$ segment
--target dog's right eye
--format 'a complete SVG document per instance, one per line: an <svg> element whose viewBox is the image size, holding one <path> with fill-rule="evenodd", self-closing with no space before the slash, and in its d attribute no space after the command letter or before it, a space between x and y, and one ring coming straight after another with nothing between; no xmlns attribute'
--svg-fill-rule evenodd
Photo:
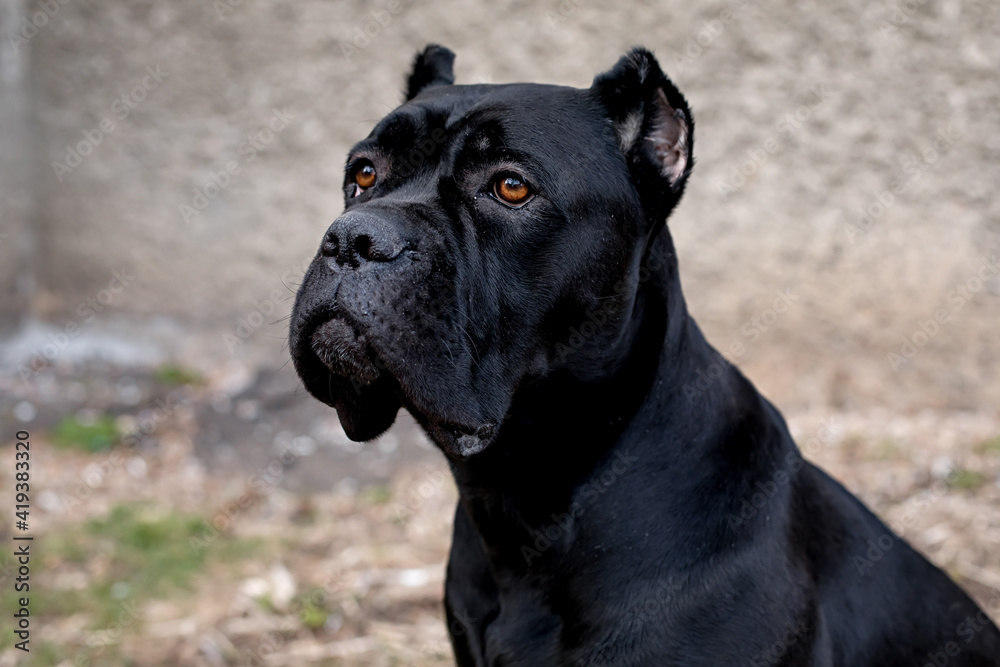
<svg viewBox="0 0 1000 667"><path fill-rule="evenodd" d="M514 208L519 208L523 206L533 197L533 193L531 189L520 175L512 172L505 172L496 177L493 184L493 193L496 198L509 207Z"/></svg>
<svg viewBox="0 0 1000 667"><path fill-rule="evenodd" d="M354 191L350 196L357 197L370 187L374 186L377 180L377 173L373 164L368 159L363 159L353 164L351 172L353 181L355 186Z"/></svg>

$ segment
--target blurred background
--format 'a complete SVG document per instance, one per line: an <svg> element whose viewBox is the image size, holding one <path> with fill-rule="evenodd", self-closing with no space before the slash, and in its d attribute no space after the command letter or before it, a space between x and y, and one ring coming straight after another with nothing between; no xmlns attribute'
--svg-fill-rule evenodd
<svg viewBox="0 0 1000 667"><path fill-rule="evenodd" d="M598 3L582 0L472 2L396 0L356 2L0 0L0 464L4 507L13 506L14 434L25 429L32 439L32 651L24 655L6 621L0 628L0 665L451 665L440 603L455 492L444 460L405 414L381 440L364 446L347 441L334 413L303 393L288 362L285 321L299 280L329 223L339 214L345 151L401 100L403 80L415 51L432 41L456 50L459 83L534 81L585 87L633 44L650 47L687 97L695 114L697 166L683 202L671 219L689 306L711 340L783 410L804 449L1000 618L1000 167L1000 5L984 0L848 0L837 3L744 0ZM5 617L14 606L12 548L0 556L0 599ZM12 517L0 525L4 545L15 531Z"/></svg>

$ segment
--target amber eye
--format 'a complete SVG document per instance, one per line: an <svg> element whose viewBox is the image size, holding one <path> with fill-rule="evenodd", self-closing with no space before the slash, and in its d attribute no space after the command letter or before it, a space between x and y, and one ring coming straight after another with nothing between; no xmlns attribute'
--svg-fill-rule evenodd
<svg viewBox="0 0 1000 667"><path fill-rule="evenodd" d="M516 174L510 173L506 173L501 175L494 181L494 193L496 197L504 203L515 208L522 206L528 202L533 196L531 190L521 177Z"/></svg>
<svg viewBox="0 0 1000 667"><path fill-rule="evenodd" d="M355 166L353 174L353 179L359 190L355 192L354 196L371 187L376 183L377 177L376 171L374 166L369 160L362 160Z"/></svg>

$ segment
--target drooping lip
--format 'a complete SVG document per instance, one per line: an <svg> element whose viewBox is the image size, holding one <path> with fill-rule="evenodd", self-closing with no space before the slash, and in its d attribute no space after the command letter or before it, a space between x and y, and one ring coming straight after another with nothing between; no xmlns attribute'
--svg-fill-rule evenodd
<svg viewBox="0 0 1000 667"><path fill-rule="evenodd" d="M371 384L379 377L380 369L364 335L360 335L345 319L335 317L320 324L314 329L309 338L310 347L318 359L331 373L367 384Z"/></svg>
<svg viewBox="0 0 1000 667"><path fill-rule="evenodd" d="M329 310L316 313L301 325L298 340L307 344L297 349L307 353L293 355L301 375L316 396L341 412L341 419L355 417L358 424L370 410L378 411L378 402L358 402L349 397L372 396L380 392L390 391L413 414L448 457L461 461L475 456L489 447L497 436L498 421L494 419L455 420L431 408L424 397L415 395L405 377L398 377L381 359L377 351L378 341L370 339L371 333L357 327L344 314ZM342 384L329 385L317 372L343 378Z"/></svg>

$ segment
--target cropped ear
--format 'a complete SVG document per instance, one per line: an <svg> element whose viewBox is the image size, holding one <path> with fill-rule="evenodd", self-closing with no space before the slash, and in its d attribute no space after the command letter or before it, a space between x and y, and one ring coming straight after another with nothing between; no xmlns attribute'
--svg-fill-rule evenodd
<svg viewBox="0 0 1000 667"><path fill-rule="evenodd" d="M453 66L455 58L455 54L447 48L436 44L429 44L424 50L416 55L412 70L407 79L406 101L410 101L425 89L436 86L454 84Z"/></svg>
<svg viewBox="0 0 1000 667"><path fill-rule="evenodd" d="M631 167L652 166L673 193L680 193L693 166L693 119L685 99L669 78L665 75L651 52L637 47L622 57L612 69L595 77L591 90L603 104L612 122L620 149L626 156Z"/></svg>

